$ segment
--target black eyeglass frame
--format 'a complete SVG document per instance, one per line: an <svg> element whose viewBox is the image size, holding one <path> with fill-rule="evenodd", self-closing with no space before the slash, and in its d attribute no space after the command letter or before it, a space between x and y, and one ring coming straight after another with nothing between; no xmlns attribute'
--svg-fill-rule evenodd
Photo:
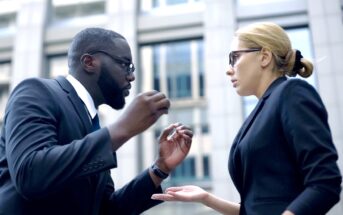
<svg viewBox="0 0 343 215"><path fill-rule="evenodd" d="M121 64L124 64L126 68L127 75L131 75L135 70L135 67L133 63L120 57L116 56L114 56L110 54L106 51L102 50L96 50L94 51L88 52L88 54L92 55L98 53L102 53L106 55L112 59L113 60Z"/></svg>
<svg viewBox="0 0 343 215"><path fill-rule="evenodd" d="M249 49L239 50L231 51L229 54L229 63L231 67L235 67L234 66L237 60L237 57L240 57L236 55L240 53L246 53L260 51L263 49L261 48L251 48Z"/></svg>

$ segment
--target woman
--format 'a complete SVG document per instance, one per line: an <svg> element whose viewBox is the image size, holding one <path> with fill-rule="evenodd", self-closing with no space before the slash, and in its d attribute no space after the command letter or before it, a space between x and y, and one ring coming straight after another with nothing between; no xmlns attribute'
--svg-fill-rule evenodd
<svg viewBox="0 0 343 215"><path fill-rule="evenodd" d="M278 25L271 23L256 23L240 29L235 34L230 55L230 68L226 73L231 77L231 81L238 94L242 96L254 95L260 100L253 111L245 121L235 139L230 152L229 165L229 172L234 183L240 194L241 200L239 204L221 199L195 186L172 187L167 189L165 194L155 194L151 198L167 201L185 201L200 202L223 214L238 215L273 215L280 214L285 215L324 214L335 204L339 201L341 177L337 164L337 153L333 143L327 119L327 113L320 97L314 88L303 80L285 77L293 77L299 75L306 78L312 74L313 67L312 63L302 57L300 51L292 49L290 41L284 30Z"/></svg>

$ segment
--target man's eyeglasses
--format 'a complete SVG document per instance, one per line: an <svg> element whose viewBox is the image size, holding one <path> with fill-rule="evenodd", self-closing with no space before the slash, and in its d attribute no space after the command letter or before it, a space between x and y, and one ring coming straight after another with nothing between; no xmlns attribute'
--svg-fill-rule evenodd
<svg viewBox="0 0 343 215"><path fill-rule="evenodd" d="M124 68L127 73L127 75L131 75L135 70L135 67L133 63L125 59L120 57L114 56L110 54L106 51L102 50L97 50L95 51L89 52L88 54L92 55L96 53L102 53L106 55L116 62L120 64L122 68Z"/></svg>
<svg viewBox="0 0 343 215"><path fill-rule="evenodd" d="M235 64L238 59L241 55L241 53L246 53L259 51L263 48L250 48L252 49L247 49L241 50L231 51L229 54L229 64L232 66L230 67L234 67Z"/></svg>

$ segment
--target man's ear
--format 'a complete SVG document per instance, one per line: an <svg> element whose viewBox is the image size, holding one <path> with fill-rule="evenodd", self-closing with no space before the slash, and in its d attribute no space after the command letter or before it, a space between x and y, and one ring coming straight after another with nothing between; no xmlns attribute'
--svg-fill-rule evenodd
<svg viewBox="0 0 343 215"><path fill-rule="evenodd" d="M97 68L97 63L95 58L93 58L95 57L89 54L83 54L80 59L80 62L83 68L86 72L91 73L95 72L96 66Z"/></svg>
<svg viewBox="0 0 343 215"><path fill-rule="evenodd" d="M262 49L260 52L261 60L261 67L265 68L265 67L269 66L272 62L273 57L272 53L269 49L263 48Z"/></svg>

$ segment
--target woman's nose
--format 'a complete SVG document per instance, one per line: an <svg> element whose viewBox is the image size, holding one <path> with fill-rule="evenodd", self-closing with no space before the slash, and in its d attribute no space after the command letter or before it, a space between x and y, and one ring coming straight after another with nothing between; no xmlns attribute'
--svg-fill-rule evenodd
<svg viewBox="0 0 343 215"><path fill-rule="evenodd" d="M226 72L227 75L232 76L234 73L234 71L232 67L230 66L228 70Z"/></svg>

